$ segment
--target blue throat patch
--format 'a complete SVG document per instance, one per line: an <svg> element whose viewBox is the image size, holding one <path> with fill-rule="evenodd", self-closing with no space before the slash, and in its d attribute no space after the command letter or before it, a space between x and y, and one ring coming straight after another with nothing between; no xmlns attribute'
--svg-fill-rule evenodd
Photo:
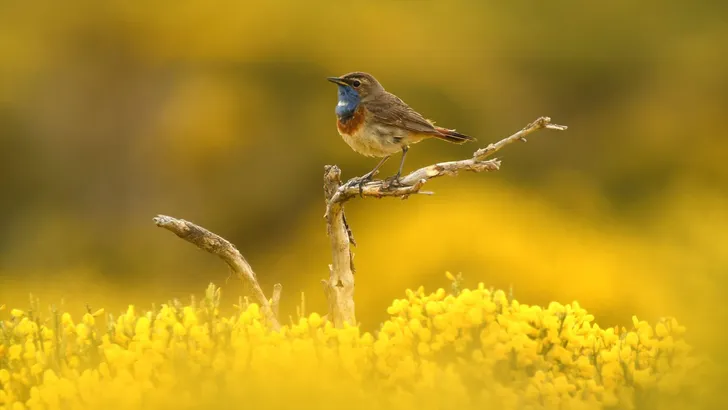
<svg viewBox="0 0 728 410"><path fill-rule="evenodd" d="M360 102L360 97L357 91L348 86L338 85L338 101L335 112L338 118L343 121L350 119L354 114Z"/></svg>

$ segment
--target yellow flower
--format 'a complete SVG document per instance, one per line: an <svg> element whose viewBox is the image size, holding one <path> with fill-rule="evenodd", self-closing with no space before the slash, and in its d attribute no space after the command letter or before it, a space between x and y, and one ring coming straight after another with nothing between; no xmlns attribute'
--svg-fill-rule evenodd
<svg viewBox="0 0 728 410"><path fill-rule="evenodd" d="M35 344L31 338L30 338L26 341L25 345L23 357L26 361L34 361L36 354L36 348Z"/></svg>
<svg viewBox="0 0 728 410"><path fill-rule="evenodd" d="M418 335L421 341L426 342L430 341L432 336L432 331L428 328L421 328L418 333Z"/></svg>
<svg viewBox="0 0 728 410"><path fill-rule="evenodd" d="M557 315L564 314L566 309L563 305L557 302L551 302L548 307L547 312L553 315Z"/></svg>
<svg viewBox="0 0 728 410"><path fill-rule="evenodd" d="M93 315L89 313L87 313L83 315L82 320L83 324L87 325L88 326L94 326L95 322L95 319Z"/></svg>
<svg viewBox="0 0 728 410"><path fill-rule="evenodd" d="M407 298L393 301L388 310L391 315L381 326L376 338L356 325L337 329L329 322L314 312L277 332L270 331L254 303L230 317L221 317L209 294L200 303L163 305L153 322L151 312L136 312L133 306L113 321L109 333L87 313L77 326L70 315L64 315L58 337L46 321L41 327L26 317L5 323L9 332L0 332L0 357L12 367L0 369L0 410L10 410L21 396L29 410L84 405L89 408L136 408L144 401L150 408L217 407L222 403L248 399L253 406L262 401L277 406L290 397L302 397L355 400L353 409L377 407L367 397L374 391L383 403L401 403L403 408L426 410L430 408L532 408L595 409L610 403L627 408L636 403L636 389L650 389L652 396L682 392L701 394L700 363L691 353L692 347L676 334L685 330L671 317L653 325L634 319L629 332L615 328L601 329L578 303L563 305L554 302L546 309L509 300L504 291L488 291L481 282L476 289L459 289L456 297L440 289L426 296L422 287L407 292ZM245 390L234 388L243 373L251 375ZM56 374L54 356L59 351L64 363ZM100 358L90 339L100 336ZM214 373L222 383L209 379ZM504 375L513 383L501 383Z"/></svg>
<svg viewBox="0 0 728 410"><path fill-rule="evenodd" d="M188 329L198 324L198 319L196 314L194 310L191 306L185 306L183 309L183 323L184 327Z"/></svg>
<svg viewBox="0 0 728 410"><path fill-rule="evenodd" d="M76 326L76 333L79 339L82 340L88 338L89 333L89 329L87 325L83 323L81 323Z"/></svg>
<svg viewBox="0 0 728 410"><path fill-rule="evenodd" d="M391 315L397 315L401 313L402 311L402 307L399 301L400 300L397 300L393 301L392 305L387 308L387 313Z"/></svg>
<svg viewBox="0 0 728 410"><path fill-rule="evenodd" d="M405 294L409 300L412 300L416 298L417 296L414 291L408 288L408 289L405 290Z"/></svg>
<svg viewBox="0 0 728 410"><path fill-rule="evenodd" d="M41 374L45 370L43 366L41 364L37 363L31 367L31 373L33 376L37 376Z"/></svg>
<svg viewBox="0 0 728 410"><path fill-rule="evenodd" d="M507 305L508 303L507 297L506 293L502 290L496 290L496 291L493 295L493 302L500 305Z"/></svg>
<svg viewBox="0 0 728 410"><path fill-rule="evenodd" d="M602 334L602 338L606 347L610 346L616 343L619 339L618 335L615 332L615 328L610 328L605 330Z"/></svg>
<svg viewBox="0 0 728 410"><path fill-rule="evenodd" d="M489 300L484 300L483 305L483 309L485 313L491 314L495 312L496 312L497 308L496 304L493 301Z"/></svg>
<svg viewBox="0 0 728 410"><path fill-rule="evenodd" d="M666 326L662 323L658 323L655 328L655 332L658 337L663 338L668 337L669 333Z"/></svg>
<svg viewBox="0 0 728 410"><path fill-rule="evenodd" d="M8 352L8 356L10 360L20 360L23 349L24 348L20 345L18 344L14 344L9 347Z"/></svg>
<svg viewBox="0 0 728 410"><path fill-rule="evenodd" d="M339 343L343 345L351 345L353 342L355 336L353 332L352 332L347 329L343 329L345 330L340 330L337 335Z"/></svg>
<svg viewBox="0 0 728 410"><path fill-rule="evenodd" d="M425 317L423 314L423 307L419 304L412 304L409 309L409 314L410 318L417 319L424 319Z"/></svg>
<svg viewBox="0 0 728 410"><path fill-rule="evenodd" d="M19 318L25 316L25 312L19 309L12 309L11 312L10 311L12 317Z"/></svg>
<svg viewBox="0 0 728 410"><path fill-rule="evenodd" d="M438 330L442 331L446 329L447 329L450 324L450 323L446 315L442 314L438 315L433 318L433 326Z"/></svg>
<svg viewBox="0 0 728 410"><path fill-rule="evenodd" d="M323 320L319 314L314 312L309 316L308 321L309 325L314 329L318 328L322 324Z"/></svg>
<svg viewBox="0 0 728 410"><path fill-rule="evenodd" d="M397 331L398 330L397 325L391 321L386 321L383 326L382 328L382 332L383 332L390 335L394 335Z"/></svg>
<svg viewBox="0 0 728 410"><path fill-rule="evenodd" d="M468 306L475 304L477 300L476 296L468 289L463 289L458 296L458 300L465 305Z"/></svg>
<svg viewBox="0 0 728 410"><path fill-rule="evenodd" d="M52 369L47 369L44 373L43 379L45 383L52 384L53 384L59 381L58 377Z"/></svg>
<svg viewBox="0 0 728 410"><path fill-rule="evenodd" d="M255 319L260 319L261 317L260 308L258 304L256 303L250 303L246 312L249 312L252 318Z"/></svg>
<svg viewBox="0 0 728 410"><path fill-rule="evenodd" d="M425 310L429 316L435 316L440 313L442 312L442 307L440 303L435 301L428 301L425 306Z"/></svg>
<svg viewBox="0 0 728 410"><path fill-rule="evenodd" d="M53 330L47 327L42 327L41 331L40 331L42 339L47 340L53 340L55 339L54 332Z"/></svg>
<svg viewBox="0 0 728 410"><path fill-rule="evenodd" d="M108 365L106 362L102 362L99 366L99 375L105 378L110 378L110 370ZM112 361L109 359L107 354L107 359L110 363Z"/></svg>
<svg viewBox="0 0 728 410"><path fill-rule="evenodd" d="M483 310L478 307L474 307L469 309L467 313L466 318L468 324L476 326L482 324L484 319Z"/></svg>
<svg viewBox="0 0 728 410"><path fill-rule="evenodd" d="M6 369L2 368L4 369L0 369L0 383L4 384L9 382L11 377L10 372Z"/></svg>
<svg viewBox="0 0 728 410"><path fill-rule="evenodd" d="M411 329L413 333L417 333L422 327L421 322L417 319L411 319L408 324L409 329Z"/></svg>
<svg viewBox="0 0 728 410"><path fill-rule="evenodd" d="M621 361L626 362L628 362L632 360L633 352L632 348L628 345L622 347L619 353L619 357Z"/></svg>
<svg viewBox="0 0 728 410"><path fill-rule="evenodd" d="M553 382L554 385L554 389L557 393L562 394L570 393L576 390L576 386L570 384L565 376L562 375L555 378Z"/></svg>
<svg viewBox="0 0 728 410"><path fill-rule="evenodd" d="M626 344L634 348L635 347L637 346L639 342L639 338L637 334L633 332L629 332L627 335L625 340Z"/></svg>
<svg viewBox="0 0 728 410"><path fill-rule="evenodd" d="M62 314L61 318L61 322L63 325L70 326L74 326L74 324L71 316L70 313L66 312Z"/></svg>

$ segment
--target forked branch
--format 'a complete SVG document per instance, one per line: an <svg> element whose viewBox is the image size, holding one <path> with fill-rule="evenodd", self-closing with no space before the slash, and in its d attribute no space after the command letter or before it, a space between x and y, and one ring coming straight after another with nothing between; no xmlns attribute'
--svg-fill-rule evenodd
<svg viewBox="0 0 728 410"><path fill-rule="evenodd" d="M363 185L361 193L363 197L395 197L406 198L413 194L433 194L431 192L420 190L426 182L432 179L444 176L455 176L461 171L479 172L499 170L501 162L497 159L486 159L511 143L520 141L526 142L526 136L540 129L567 130L567 126L552 124L550 117L540 117L514 134L488 146L477 150L471 158L455 161L444 162L431 165L416 170L401 178L399 185L393 185L383 180L374 180ZM359 195L359 188L353 179L348 182L339 186L334 195L329 198L327 214L333 203L343 203Z"/></svg>
<svg viewBox="0 0 728 410"><path fill-rule="evenodd" d="M329 314L336 327L342 327L344 322L355 325L354 298L354 267L352 262L353 256L350 246L353 242L353 236L346 220L343 206L345 202L358 196L360 192L357 179L353 179L343 185L340 180L340 171L338 167L326 165L324 177L324 189L327 202L325 216L332 254L332 263L328 280L322 280L329 303ZM453 176L462 171L480 172L499 170L501 160L488 158L506 146L517 141L526 141L526 136L540 129L567 130L566 126L552 124L550 117L541 117L512 135L478 150L468 159L438 163L418 169L400 179L399 184L395 185L382 180L374 180L363 185L361 195L365 197L395 197L406 198L413 194L432 194L421 190L422 186L429 180L446 175Z"/></svg>

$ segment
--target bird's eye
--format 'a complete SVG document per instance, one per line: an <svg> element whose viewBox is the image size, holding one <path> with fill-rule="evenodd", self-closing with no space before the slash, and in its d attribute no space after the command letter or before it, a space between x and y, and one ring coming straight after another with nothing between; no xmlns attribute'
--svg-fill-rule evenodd
<svg viewBox="0 0 728 410"><path fill-rule="evenodd" d="M352 85L356 88L358 88L361 84L362 83L358 80L354 80L352 83Z"/></svg>

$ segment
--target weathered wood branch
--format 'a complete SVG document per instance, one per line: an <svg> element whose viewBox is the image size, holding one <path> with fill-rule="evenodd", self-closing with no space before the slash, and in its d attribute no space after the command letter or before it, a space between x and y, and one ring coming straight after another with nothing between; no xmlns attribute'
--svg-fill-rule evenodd
<svg viewBox="0 0 728 410"><path fill-rule="evenodd" d="M337 166L326 165L324 176L324 190L327 203L325 216L332 254L332 262L329 279L322 282L329 305L329 317L336 327L342 327L344 322L355 325L354 282L354 266L352 262L353 256L350 245L355 243L344 214L344 203L360 195L360 191L356 177L343 185L340 180L341 172ZM413 194L433 194L420 190L427 181L438 177L457 175L461 170L474 172L493 171L500 169L500 159L486 159L508 145L518 141L526 142L526 136L540 129L567 130L567 126L552 124L550 117L541 117L512 135L478 150L468 159L438 163L418 169L401 178L397 186L386 180L373 180L363 185L361 191L362 197L398 197L404 199Z"/></svg>
<svg viewBox="0 0 728 410"><path fill-rule="evenodd" d="M278 330L280 326L269 302L258 283L256 275L249 264L233 244L220 236L202 227L188 221L158 214L153 220L156 225L174 233L179 237L195 245L199 248L217 256L227 263L235 274L242 280L249 284L265 318L272 330ZM274 288L274 302L280 297L280 284Z"/></svg>
<svg viewBox="0 0 728 410"><path fill-rule="evenodd" d="M486 159L506 146L517 141L526 141L526 136L540 129L567 130L567 126L552 124L550 117L540 117L514 134L488 146L477 150L471 158L455 161L444 162L431 165L418 169L401 178L399 185L394 185L384 180L373 180L363 185L361 194L365 197L393 197L406 198L413 194L432 194L432 192L420 190L426 182L432 179L444 176L455 176L461 171L479 172L488 171L495 171L500 169L500 159ZM341 184L333 196L329 197L328 212L332 204L345 202L359 195L359 188L355 178L345 184Z"/></svg>
<svg viewBox="0 0 728 410"><path fill-rule="evenodd" d="M350 246L353 240L344 214L343 203L338 202L329 205L326 217L328 234L332 253L332 263L329 267L330 272L329 279L322 282L329 305L329 314L328 319L332 321L335 327L343 327L345 323L356 326L354 298L354 269L352 261L353 257ZM330 198L336 194L341 184L340 176L342 171L335 165L325 167L324 182L324 191L327 202L331 203Z"/></svg>
<svg viewBox="0 0 728 410"><path fill-rule="evenodd" d="M280 301L282 289L282 284L275 284L273 290L271 301L271 309L275 317L280 321L279 311Z"/></svg>

